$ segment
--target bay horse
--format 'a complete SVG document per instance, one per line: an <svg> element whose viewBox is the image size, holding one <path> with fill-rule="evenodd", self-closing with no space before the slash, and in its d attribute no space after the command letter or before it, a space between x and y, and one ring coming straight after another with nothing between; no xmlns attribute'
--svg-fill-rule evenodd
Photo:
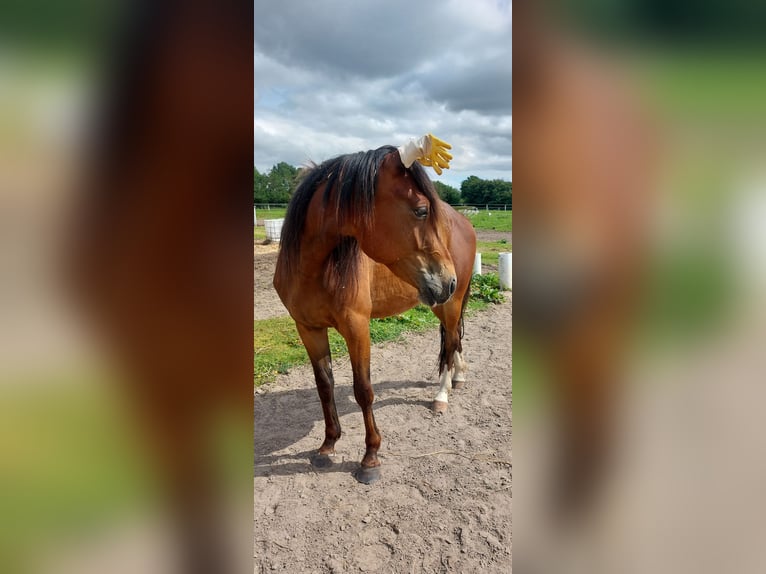
<svg viewBox="0 0 766 574"><path fill-rule="evenodd" d="M370 319L393 316L422 303L428 305L441 322L441 349L439 359L440 387L432 405L435 412L445 412L453 381L457 384L464 382L466 365L462 355L463 314L468 298L477 238L470 222L439 198L423 167L417 162L406 168L396 147L384 146L374 150L336 157L307 169L293 196L286 213L273 285L295 323L311 361L325 420L325 439L311 463L320 468L328 465L342 431L336 410L328 328L333 326L347 342L352 367L354 395L364 417L366 451L355 477L367 485L380 477L380 463L377 454L382 440L371 409L374 395L370 380Z"/></svg>

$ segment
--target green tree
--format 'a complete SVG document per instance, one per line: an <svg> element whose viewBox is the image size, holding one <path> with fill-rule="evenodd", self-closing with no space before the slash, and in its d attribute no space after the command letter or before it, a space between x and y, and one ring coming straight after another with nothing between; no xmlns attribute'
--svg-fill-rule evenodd
<svg viewBox="0 0 766 574"><path fill-rule="evenodd" d="M476 205L489 204L497 205L502 204L512 205L512 182L499 179L489 180L484 180L476 176L470 176L461 183L461 194L463 203Z"/></svg>
<svg viewBox="0 0 766 574"><path fill-rule="evenodd" d="M284 162L280 162L272 168L268 176L268 201L276 203L286 203L289 201L295 186L295 182L298 171L295 167Z"/></svg>
<svg viewBox="0 0 766 574"><path fill-rule="evenodd" d="M254 168L254 189L253 198L254 204L261 203L268 203L268 180L267 175L260 173L257 168Z"/></svg>
<svg viewBox="0 0 766 574"><path fill-rule="evenodd" d="M485 203L492 204L512 204L512 182L499 179L485 181L485 186L486 192Z"/></svg>
<svg viewBox="0 0 766 574"><path fill-rule="evenodd" d="M298 169L285 162L281 162L271 168L269 174L260 174L256 167L254 170L254 203L288 203L295 188L298 173Z"/></svg>
<svg viewBox="0 0 766 574"><path fill-rule="evenodd" d="M459 205L461 201L460 190L436 180L434 186L440 198L444 201L451 205Z"/></svg>
<svg viewBox="0 0 766 574"><path fill-rule="evenodd" d="M485 194L483 186L483 180L473 175L465 179L461 184L461 196L464 204L480 204L484 203Z"/></svg>

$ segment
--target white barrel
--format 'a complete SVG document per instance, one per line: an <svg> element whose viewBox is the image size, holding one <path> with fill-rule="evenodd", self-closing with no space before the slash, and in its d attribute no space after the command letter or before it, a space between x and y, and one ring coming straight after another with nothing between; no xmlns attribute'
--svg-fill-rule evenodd
<svg viewBox="0 0 766 574"><path fill-rule="evenodd" d="M474 262L473 273L475 275L481 275L482 273L481 253L476 253Z"/></svg>
<svg viewBox="0 0 766 574"><path fill-rule="evenodd" d="M506 289L512 289L512 253L508 252L499 253L498 267L499 281L501 288Z"/></svg>
<svg viewBox="0 0 766 574"><path fill-rule="evenodd" d="M264 220L266 235L267 239L271 241L278 242L280 241L282 225L285 219L281 218L279 219L270 219Z"/></svg>

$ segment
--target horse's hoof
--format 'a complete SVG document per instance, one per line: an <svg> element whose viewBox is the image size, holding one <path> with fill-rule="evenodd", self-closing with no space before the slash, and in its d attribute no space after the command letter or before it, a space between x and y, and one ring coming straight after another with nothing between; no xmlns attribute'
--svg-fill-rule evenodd
<svg viewBox="0 0 766 574"><path fill-rule="evenodd" d="M454 378L452 384L453 390L458 390L464 387L465 383L465 380L454 380Z"/></svg>
<svg viewBox="0 0 766 574"><path fill-rule="evenodd" d="M367 485L372 484L380 479L381 474L380 467L381 466L369 467L360 466L354 473L354 477L360 482Z"/></svg>
<svg viewBox="0 0 766 574"><path fill-rule="evenodd" d="M437 414L443 414L447 411L448 407L448 403L443 401L439 401L435 400L433 403L433 407L432 408L434 413Z"/></svg>
<svg viewBox="0 0 766 574"><path fill-rule="evenodd" d="M311 457L310 461L313 467L323 469L331 467L334 463L330 455L326 454L316 454Z"/></svg>

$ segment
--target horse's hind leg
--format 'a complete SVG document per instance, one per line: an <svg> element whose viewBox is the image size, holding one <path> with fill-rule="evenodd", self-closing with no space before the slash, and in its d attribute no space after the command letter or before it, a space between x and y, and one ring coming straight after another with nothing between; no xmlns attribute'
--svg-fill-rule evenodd
<svg viewBox="0 0 766 574"><path fill-rule="evenodd" d="M440 387L433 401L433 412L438 413L443 413L447 410L449 399L449 394L453 387L453 381L456 388L462 386L465 381L466 364L462 357L462 316L464 308L464 298L468 296L465 292L462 297L454 297L444 305L432 308L434 312L441 321L441 348L439 360Z"/></svg>
<svg viewBox="0 0 766 574"><path fill-rule="evenodd" d="M314 466L321 468L328 466L332 463L330 456L335 453L335 444L341 435L341 428L338 417L334 395L334 383L327 329L325 328L313 329L296 323L297 328L309 356L314 372L316 384L323 411L325 423L325 438L317 453L311 461Z"/></svg>

